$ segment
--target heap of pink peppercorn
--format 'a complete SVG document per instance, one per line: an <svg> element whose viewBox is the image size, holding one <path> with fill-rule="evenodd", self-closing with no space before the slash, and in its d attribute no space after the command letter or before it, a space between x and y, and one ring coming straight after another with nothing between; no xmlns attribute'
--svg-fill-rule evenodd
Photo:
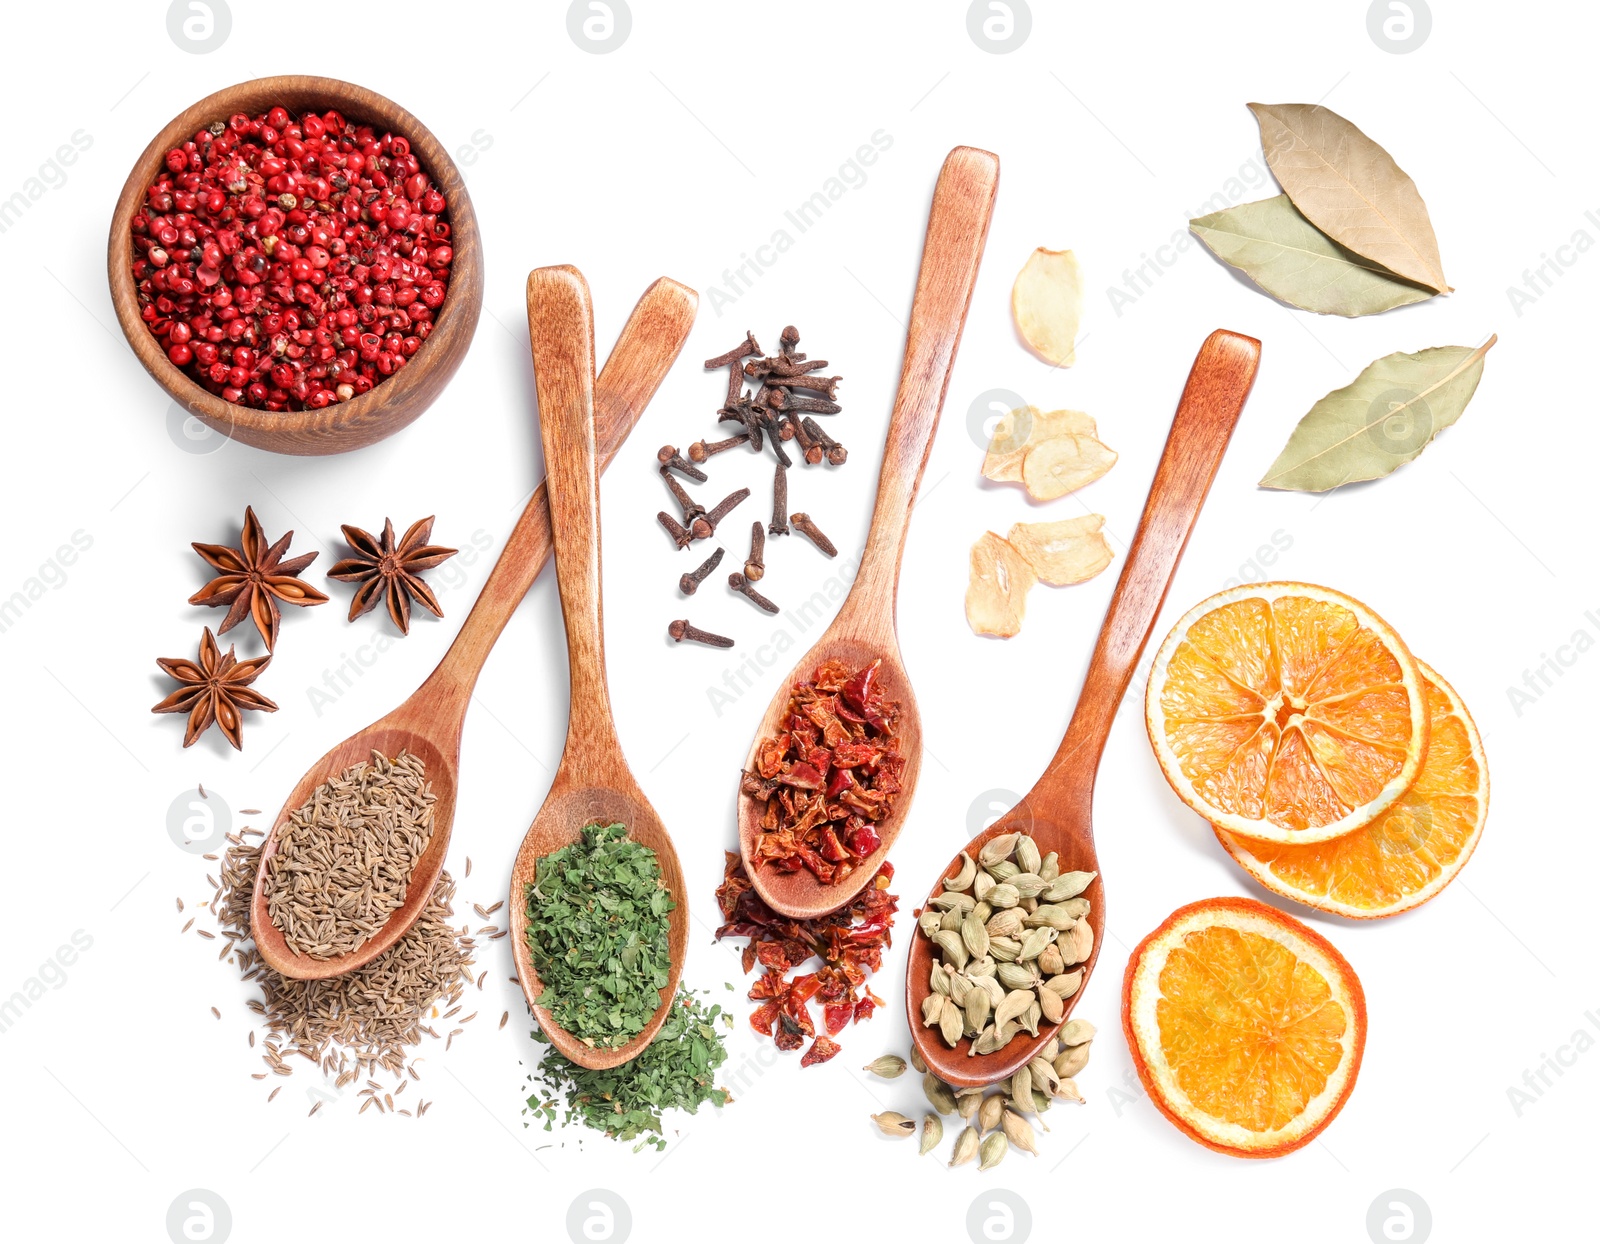
<svg viewBox="0 0 1600 1244"><path fill-rule="evenodd" d="M133 269L143 319L175 365L226 402L267 410L317 409L358 396L402 368L430 333L445 295L453 255L445 197L419 164L406 138L352 123L335 111L295 118L278 106L253 119L241 113L208 127L171 152L132 223Z"/></svg>

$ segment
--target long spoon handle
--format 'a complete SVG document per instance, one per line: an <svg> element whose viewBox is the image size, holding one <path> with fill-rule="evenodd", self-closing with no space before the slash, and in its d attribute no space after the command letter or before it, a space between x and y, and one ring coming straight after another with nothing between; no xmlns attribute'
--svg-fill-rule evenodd
<svg viewBox="0 0 1600 1244"><path fill-rule="evenodd" d="M1203 344L1192 368L1149 493L1143 514L1106 615L1072 719L1045 780L1090 798L1099 761L1120 702L1157 619L1175 571L1255 378L1260 354L1259 340L1218 329Z"/></svg>
<svg viewBox="0 0 1600 1244"><path fill-rule="evenodd" d="M604 472L650 402L685 343L696 316L698 297L694 290L664 276L655 281L637 302L594 387L594 422L599 471ZM463 699L469 694L493 645L550 556L553 545L546 484L541 481L513 529L502 552L460 632L430 681Z"/></svg>
<svg viewBox="0 0 1600 1244"><path fill-rule="evenodd" d="M567 756L581 743L592 760L597 749L621 756L615 738L605 674L601 582L601 548L597 456L593 418L594 374L592 311L587 283L577 268L561 265L533 270L527 281L527 310L547 476L549 507L554 533L556 568L567 638L571 694Z"/></svg>
<svg viewBox="0 0 1600 1244"><path fill-rule="evenodd" d="M998 184L1000 160L990 152L959 146L948 154L937 182L930 211L899 386L892 413L871 524L862 561L846 610L854 603L872 613L885 592L893 602L910 514L938 423L984 248Z"/></svg>

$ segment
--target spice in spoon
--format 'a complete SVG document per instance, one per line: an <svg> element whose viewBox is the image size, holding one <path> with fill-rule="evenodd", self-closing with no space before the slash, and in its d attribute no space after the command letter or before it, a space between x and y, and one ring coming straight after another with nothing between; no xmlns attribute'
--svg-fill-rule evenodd
<svg viewBox="0 0 1600 1244"><path fill-rule="evenodd" d="M620 1047L642 1032L662 1005L661 993L670 978L669 915L676 905L666 887L655 852L628 837L624 824L584 826L579 840L538 859L534 882L526 886L526 941L543 990L537 1002L562 1030L593 1048Z"/></svg>
<svg viewBox="0 0 1600 1244"><path fill-rule="evenodd" d="M806 867L824 884L840 883L882 844L876 826L887 818L899 793L905 762L895 730L900 705L886 697L878 679L880 661L858 669L832 659L818 668L810 680L797 680L775 736L764 739L758 749L755 770L742 773L740 793L762 805L761 833L753 852L755 865L790 873Z"/></svg>

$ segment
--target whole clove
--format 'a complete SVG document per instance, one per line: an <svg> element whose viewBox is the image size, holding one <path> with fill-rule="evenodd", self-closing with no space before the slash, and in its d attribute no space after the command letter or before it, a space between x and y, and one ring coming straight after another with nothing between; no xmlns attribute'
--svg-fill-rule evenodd
<svg viewBox="0 0 1600 1244"><path fill-rule="evenodd" d="M837 403L824 399L798 396L781 388L769 388L768 404L775 409L817 414L837 414L842 409Z"/></svg>
<svg viewBox="0 0 1600 1244"><path fill-rule="evenodd" d="M797 412L787 412L785 426L791 430L792 437L801 450L804 460L810 465L818 465L824 458L824 448L806 428L802 418Z"/></svg>
<svg viewBox="0 0 1600 1244"><path fill-rule="evenodd" d="M759 581L764 575L764 556L765 530L760 521L753 521L751 529L751 537L750 552L744 567L745 578L752 582ZM721 549L717 555L720 559Z"/></svg>
<svg viewBox="0 0 1600 1244"><path fill-rule="evenodd" d="M794 527L809 538L825 555L831 558L837 556L837 549L828 537L819 529L805 512L796 512L789 517Z"/></svg>
<svg viewBox="0 0 1600 1244"><path fill-rule="evenodd" d="M825 448L828 461L833 466L843 465L847 458L847 450L823 430L814 420L807 416L802 421L802 425L813 440Z"/></svg>
<svg viewBox="0 0 1600 1244"><path fill-rule="evenodd" d="M693 499L679 483L664 468L659 472L682 509L684 522L690 525L691 532L695 522L708 511Z"/></svg>
<svg viewBox="0 0 1600 1244"><path fill-rule="evenodd" d="M677 548L682 549L688 546L692 538L690 532L675 519L666 512L658 512L658 520L672 538Z"/></svg>
<svg viewBox="0 0 1600 1244"><path fill-rule="evenodd" d="M690 532L693 539L705 539L711 536L722 519L733 509L751 494L749 488L742 488L730 494L715 506L709 513L704 512L690 522Z"/></svg>
<svg viewBox="0 0 1600 1244"><path fill-rule="evenodd" d="M658 451L657 457L662 470L674 470L697 482L706 482L708 478L705 473L688 461L681 457L676 447L671 445L664 445Z"/></svg>
<svg viewBox="0 0 1600 1244"><path fill-rule="evenodd" d="M729 579L729 586L736 592L746 597L760 608L769 613L776 614L780 611L778 606L759 593L743 574L737 571L730 574Z"/></svg>
<svg viewBox="0 0 1600 1244"><path fill-rule="evenodd" d="M822 377L808 374L793 376L769 375L764 382L768 386L790 389L801 388L821 393L830 401L834 399L837 386L843 378L838 376Z"/></svg>
<svg viewBox="0 0 1600 1244"><path fill-rule="evenodd" d="M793 464L782 444L782 436L776 416L764 408L758 408L757 418L766 432L772 449L779 463L786 468Z"/></svg>
<svg viewBox="0 0 1600 1244"><path fill-rule="evenodd" d="M669 636L676 642L680 643L686 640L720 648L733 648L735 640L703 630L694 626L685 619L673 620L669 625Z"/></svg>
<svg viewBox="0 0 1600 1244"><path fill-rule="evenodd" d="M690 597L697 591L698 587L720 563L724 555L724 549L720 547L694 571L684 573L680 578L679 585L681 593Z"/></svg>
<svg viewBox="0 0 1600 1244"><path fill-rule="evenodd" d="M741 444L747 443L750 437L747 431L724 440L714 442L698 441L689 447L689 459L695 463L702 463L711 457Z"/></svg>
<svg viewBox="0 0 1600 1244"><path fill-rule="evenodd" d="M785 467L781 463L775 468L773 516L768 531L773 535L789 535L787 519L787 476Z"/></svg>

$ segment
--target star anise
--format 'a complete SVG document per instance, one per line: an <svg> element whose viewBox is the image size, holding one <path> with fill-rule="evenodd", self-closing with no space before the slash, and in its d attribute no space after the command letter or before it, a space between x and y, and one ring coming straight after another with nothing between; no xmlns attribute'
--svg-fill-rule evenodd
<svg viewBox="0 0 1600 1244"><path fill-rule="evenodd" d="M353 596L348 617L352 621L375 608L381 594L393 621L403 634L408 634L413 599L439 617L444 617L434 594L419 575L457 554L457 549L428 545L435 516L414 522L397 545L392 522L386 517L381 540L362 529L347 525L342 526L343 535L357 556L339 561L327 572L330 579L361 584Z"/></svg>
<svg viewBox="0 0 1600 1244"><path fill-rule="evenodd" d="M292 530L269 547L253 508L247 507L238 549L195 542L192 547L221 574L188 599L191 604L217 607L232 606L217 632L223 635L249 614L270 651L274 650L281 616L278 601L302 607L327 603L329 597L296 576L318 556L316 551L285 561L280 561L294 534Z"/></svg>
<svg viewBox="0 0 1600 1244"><path fill-rule="evenodd" d="M184 747L191 746L214 721L235 750L242 749L242 711L276 712L277 704L249 686L273 659L268 655L241 662L236 660L234 646L223 656L209 626L204 631L197 661L180 658L157 658L157 664L168 675L183 685L155 706L152 713L188 712Z"/></svg>

